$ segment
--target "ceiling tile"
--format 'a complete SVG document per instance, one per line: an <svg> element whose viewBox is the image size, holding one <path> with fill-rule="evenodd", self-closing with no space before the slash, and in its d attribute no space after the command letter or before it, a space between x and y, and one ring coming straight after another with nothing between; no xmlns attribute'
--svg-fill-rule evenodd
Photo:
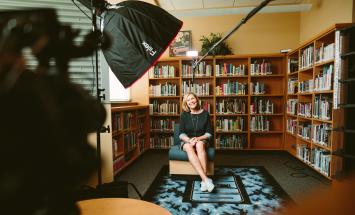
<svg viewBox="0 0 355 215"><path fill-rule="evenodd" d="M176 10L184 10L195 9L199 9L203 8L203 0L171 0L171 1L173 5Z"/></svg>
<svg viewBox="0 0 355 215"><path fill-rule="evenodd" d="M203 0L204 4L204 8L215 8L228 7L232 7L235 0Z"/></svg>
<svg viewBox="0 0 355 215"><path fill-rule="evenodd" d="M166 10L174 10L174 8L171 2L171 0L159 0L160 7Z"/></svg>

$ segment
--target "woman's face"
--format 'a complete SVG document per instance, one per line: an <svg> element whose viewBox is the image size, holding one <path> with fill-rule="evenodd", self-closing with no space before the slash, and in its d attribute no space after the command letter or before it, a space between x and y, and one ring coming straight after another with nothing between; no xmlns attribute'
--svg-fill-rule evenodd
<svg viewBox="0 0 355 215"><path fill-rule="evenodd" d="M195 109L197 105L197 100L194 95L190 94L187 98L187 106L191 109Z"/></svg>

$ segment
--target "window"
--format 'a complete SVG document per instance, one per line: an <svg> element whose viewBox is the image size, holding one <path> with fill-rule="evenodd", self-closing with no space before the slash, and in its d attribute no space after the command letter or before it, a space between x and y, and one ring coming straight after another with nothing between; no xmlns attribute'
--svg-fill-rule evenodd
<svg viewBox="0 0 355 215"><path fill-rule="evenodd" d="M130 101L130 88L125 89L111 70L110 68L109 71L109 81L110 91L110 101Z"/></svg>

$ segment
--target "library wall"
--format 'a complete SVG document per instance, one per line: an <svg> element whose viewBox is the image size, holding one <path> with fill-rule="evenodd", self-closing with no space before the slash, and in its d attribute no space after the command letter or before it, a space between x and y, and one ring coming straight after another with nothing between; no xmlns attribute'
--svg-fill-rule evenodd
<svg viewBox="0 0 355 215"><path fill-rule="evenodd" d="M300 16L300 44L312 38L332 25L336 23L348 23L353 21L353 0L309 0L309 2L313 4L311 11L302 12Z"/></svg>
<svg viewBox="0 0 355 215"><path fill-rule="evenodd" d="M296 48L299 44L299 19L300 21L299 13L286 13L282 14L257 14L231 36L228 40L228 44L232 47L234 54L251 54L278 53L281 49L288 48ZM196 17L183 18L184 25L181 30L191 30L192 34L192 45L194 50L201 50L201 44L199 40L202 35L209 35L211 32L216 33L226 33L239 23L240 21L245 15L230 15L226 16ZM132 86L131 95L132 101L142 104L149 104L148 93L148 75L146 74ZM167 50L162 56L162 58L170 57Z"/></svg>

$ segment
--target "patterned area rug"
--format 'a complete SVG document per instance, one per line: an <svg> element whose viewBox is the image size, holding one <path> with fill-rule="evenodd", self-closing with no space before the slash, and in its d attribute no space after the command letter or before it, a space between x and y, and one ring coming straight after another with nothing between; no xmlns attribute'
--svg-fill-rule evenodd
<svg viewBox="0 0 355 215"><path fill-rule="evenodd" d="M151 202L165 208L170 211L173 215L190 214L202 215L207 214L272 214L284 212L287 205L293 202L288 195L268 172L263 166L225 167L215 167L215 174L212 178L216 187L212 193L204 192L200 192L200 178L189 176L170 176L168 166L164 166L160 171L158 175L143 197L144 200Z"/></svg>

